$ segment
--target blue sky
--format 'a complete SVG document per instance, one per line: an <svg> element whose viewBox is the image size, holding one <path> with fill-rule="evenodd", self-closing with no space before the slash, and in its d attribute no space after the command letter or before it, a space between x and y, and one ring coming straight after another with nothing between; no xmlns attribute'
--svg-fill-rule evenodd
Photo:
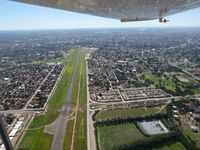
<svg viewBox="0 0 200 150"><path fill-rule="evenodd" d="M166 18L171 21L166 24L161 24L157 21L159 20L140 22L122 23L118 20L104 18L71 12L44 7L36 6L25 4L13 2L5 0L0 0L0 30L19 30L42 29L59 29L82 28L95 28L128 27L200 27L200 8L195 9L181 13L168 17Z"/></svg>

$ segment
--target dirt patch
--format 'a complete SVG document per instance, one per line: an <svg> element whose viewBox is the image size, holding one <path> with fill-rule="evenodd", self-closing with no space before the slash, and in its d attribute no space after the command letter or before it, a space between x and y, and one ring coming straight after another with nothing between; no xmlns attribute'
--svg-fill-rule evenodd
<svg viewBox="0 0 200 150"><path fill-rule="evenodd" d="M190 83L190 80L182 76L178 75L176 76L177 80L179 80L180 82L189 83Z"/></svg>

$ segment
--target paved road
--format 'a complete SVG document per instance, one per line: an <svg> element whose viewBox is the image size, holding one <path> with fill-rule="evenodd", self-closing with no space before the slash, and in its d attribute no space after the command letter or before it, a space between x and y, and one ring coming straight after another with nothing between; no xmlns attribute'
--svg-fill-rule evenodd
<svg viewBox="0 0 200 150"><path fill-rule="evenodd" d="M93 113L90 113L90 108L89 104L90 105L89 103L90 97L88 85L89 84L88 73L88 64L86 61L86 66L87 82L87 150L96 150L96 140L94 130L93 122L92 117Z"/></svg>
<svg viewBox="0 0 200 150"><path fill-rule="evenodd" d="M42 113L43 111L44 110L40 110L36 109L37 110L10 110L0 111L0 114L31 114Z"/></svg>
<svg viewBox="0 0 200 150"><path fill-rule="evenodd" d="M78 56L73 72L72 77L70 83L69 89L68 89L66 98L60 114L59 116L54 123L53 123L48 127L44 130L47 130L44 132L49 132L53 134L54 134L53 141L52 140L51 150L62 150L63 148L63 147L65 136L67 126L67 122L69 113L71 106L71 101L74 85L76 74L78 66L79 60L79 56Z"/></svg>
<svg viewBox="0 0 200 150"><path fill-rule="evenodd" d="M132 104L136 104L144 102L144 103L147 102L154 102L152 101L156 102L160 101L160 102L164 101L162 102L168 101L174 99L176 101L178 101L182 99L183 97L184 96L170 96L172 97L156 98L150 98L138 100L129 101L113 102L105 103L97 102L93 102L89 105L93 107L92 109L90 106L90 110L94 111L97 110L101 110L102 108L106 108L108 106L120 106L120 105L122 106ZM187 98L200 98L200 94L195 94L197 95L185 96L184 97Z"/></svg>

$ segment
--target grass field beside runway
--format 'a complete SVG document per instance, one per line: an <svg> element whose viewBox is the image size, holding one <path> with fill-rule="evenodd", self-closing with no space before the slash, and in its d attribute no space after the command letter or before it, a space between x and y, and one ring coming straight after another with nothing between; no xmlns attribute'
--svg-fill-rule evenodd
<svg viewBox="0 0 200 150"><path fill-rule="evenodd" d="M67 149L71 149L73 145L73 149L77 149L86 150L87 148L87 121L86 123L87 112L86 108L87 102L87 90L86 71L85 53L86 52L82 51L80 53L80 60L78 68L76 77L75 82L72 99L72 113L74 117L71 119L70 120L68 125L67 126L67 131L63 148L67 150ZM77 110L77 114L76 116L74 115L76 112ZM78 105L77 107L77 101L79 100ZM80 85L80 91L79 88L79 83ZM76 131L73 133L72 130ZM76 122L75 120L76 117ZM73 140L73 144L72 143Z"/></svg>
<svg viewBox="0 0 200 150"><path fill-rule="evenodd" d="M128 124L113 125L107 126L101 126L97 127L98 136L97 140L98 139L99 146L101 150L116 150L120 148L120 147L125 145L129 145L135 142L140 140L144 140L146 138L136 127L133 123L130 123Z"/></svg>
<svg viewBox="0 0 200 150"><path fill-rule="evenodd" d="M120 109L104 110L97 112L95 116L95 120L103 120L114 119L128 117L139 117L149 115L153 115L157 113L160 113L160 111L158 108L152 107L149 107L145 108L132 108ZM165 113L166 111L166 109L162 109L164 110L161 110L161 113Z"/></svg>

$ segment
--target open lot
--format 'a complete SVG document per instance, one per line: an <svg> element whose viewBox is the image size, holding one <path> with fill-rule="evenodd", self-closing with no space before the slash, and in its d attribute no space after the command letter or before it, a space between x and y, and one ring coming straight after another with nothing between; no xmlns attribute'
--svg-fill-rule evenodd
<svg viewBox="0 0 200 150"><path fill-rule="evenodd" d="M198 77L200 77L200 67L198 66L194 67L190 67L186 68L186 72L187 71L194 75Z"/></svg>
<svg viewBox="0 0 200 150"><path fill-rule="evenodd" d="M178 81L184 83L182 84L186 83L185 84L193 83L193 84L197 83L197 81L193 79L193 78L182 72L168 72L167 74L172 78L174 78L178 80Z"/></svg>
<svg viewBox="0 0 200 150"><path fill-rule="evenodd" d="M115 118L132 117L139 117L147 115L152 115L159 112L159 109L155 107L150 107L152 108L136 108L120 109L115 109L111 110L99 111L95 116L95 120L106 120L111 118ZM165 112L165 108L162 112L164 113Z"/></svg>
<svg viewBox="0 0 200 150"><path fill-rule="evenodd" d="M200 85L199 81L196 80L184 73L180 72L171 72L173 73L168 73L170 77L176 80L177 80L177 85L178 83L180 87L184 90L186 90L192 92L194 94L200 94Z"/></svg>
<svg viewBox="0 0 200 150"><path fill-rule="evenodd" d="M177 75L176 78L181 82L186 83L190 83L192 81L187 78L183 76L179 75Z"/></svg>
<svg viewBox="0 0 200 150"><path fill-rule="evenodd" d="M151 74L153 73L147 72L149 73L145 73L144 76L146 81L147 79L153 82L155 85L160 86L160 85L164 86L165 89L175 92L175 83L169 79L168 79L163 76L158 77L158 76Z"/></svg>
<svg viewBox="0 0 200 150"><path fill-rule="evenodd" d="M176 84L179 87L182 92L182 93L186 92L185 94L193 93L194 94L199 94L200 92L200 86L199 82L193 79L193 78L182 72L167 72L163 75L160 76L154 75L150 72L147 72L143 74L139 74L138 77L142 77L143 76L145 80L149 80L150 81L155 85L159 87L162 87L168 91L171 91L172 93L176 93Z"/></svg>
<svg viewBox="0 0 200 150"><path fill-rule="evenodd" d="M98 134L98 138L99 146L101 150L115 150L119 148L120 146L124 145L128 145L134 143L135 141L142 140L146 138L135 126L134 124L124 124L122 125L115 125L107 126L97 127Z"/></svg>

